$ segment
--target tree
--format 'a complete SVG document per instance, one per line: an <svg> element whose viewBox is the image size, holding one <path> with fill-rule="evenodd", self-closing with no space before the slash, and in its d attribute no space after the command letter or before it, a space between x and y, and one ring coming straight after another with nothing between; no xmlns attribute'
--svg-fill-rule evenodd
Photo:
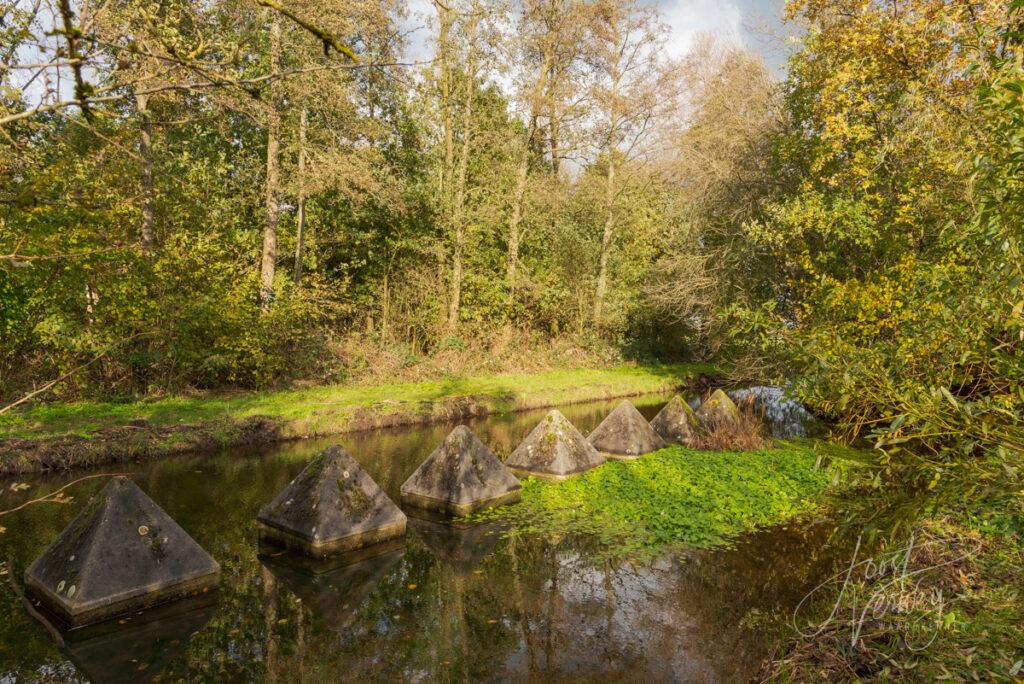
<svg viewBox="0 0 1024 684"><path fill-rule="evenodd" d="M265 193L265 203L266 215L263 238L260 275L260 304L265 311L274 301L274 282L277 254L277 232L280 219L281 201L279 181L281 120L281 90L280 71L282 52L282 31L280 14L272 11L270 15L269 44L269 73L271 80L269 102L266 109L267 127Z"/></svg>
<svg viewBox="0 0 1024 684"><path fill-rule="evenodd" d="M603 0L594 6L591 47L595 73L592 91L596 119L593 132L594 147L604 168L604 214L593 313L594 325L601 326L604 321L604 309L609 283L609 258L617 230L619 197L632 180L631 175L648 159L659 121L667 116L676 105L677 92L674 71L661 52L666 33L653 10L632 0Z"/></svg>

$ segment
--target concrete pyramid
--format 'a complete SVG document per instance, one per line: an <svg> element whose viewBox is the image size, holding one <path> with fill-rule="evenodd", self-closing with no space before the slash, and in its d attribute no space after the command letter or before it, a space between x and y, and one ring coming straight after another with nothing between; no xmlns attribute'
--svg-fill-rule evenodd
<svg viewBox="0 0 1024 684"><path fill-rule="evenodd" d="M505 466L465 425L455 428L407 480L401 487L403 503L448 515L462 516L484 508L515 502L520 499L521 484Z"/></svg>
<svg viewBox="0 0 1024 684"><path fill-rule="evenodd" d="M74 628L214 589L218 584L220 567L202 548L132 481L125 477L116 477L86 505L84 509L28 568L25 576L26 592L47 612L52 614L62 626Z"/></svg>
<svg viewBox="0 0 1024 684"><path fill-rule="evenodd" d="M624 400L600 423L589 436L588 440L596 449L612 458L621 459L633 458L666 447L665 443L638 410L628 400Z"/></svg>
<svg viewBox="0 0 1024 684"><path fill-rule="evenodd" d="M557 410L551 410L512 453L505 463L516 475L530 475L549 480L562 480L572 475L584 472L603 463L606 459L583 436L567 418Z"/></svg>
<svg viewBox="0 0 1024 684"><path fill-rule="evenodd" d="M739 409L723 390L717 389L698 408L696 415L703 427L712 429L715 425L736 420L739 416Z"/></svg>
<svg viewBox="0 0 1024 684"><path fill-rule="evenodd" d="M651 422L651 426L667 443L687 444L695 436L695 432L699 429L699 422L693 409L677 395L672 398L659 412Z"/></svg>
<svg viewBox="0 0 1024 684"><path fill-rule="evenodd" d="M316 558L349 551L405 535L406 517L398 507L343 448L337 445L328 448L315 457L299 475L258 513L260 540L294 549Z"/></svg>

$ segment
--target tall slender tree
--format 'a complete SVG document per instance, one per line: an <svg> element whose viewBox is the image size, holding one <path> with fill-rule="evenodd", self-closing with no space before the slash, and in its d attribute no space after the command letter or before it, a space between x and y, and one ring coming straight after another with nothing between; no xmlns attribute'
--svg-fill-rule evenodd
<svg viewBox="0 0 1024 684"><path fill-rule="evenodd" d="M265 222L263 236L260 277L260 305L265 310L270 307L274 299L274 283L277 255L277 233L280 220L281 200L279 170L280 164L281 108L281 88L280 73L282 49L282 34L281 17L278 12L270 11L269 58L269 73L271 80L269 101L267 107L265 201Z"/></svg>
<svg viewBox="0 0 1024 684"><path fill-rule="evenodd" d="M597 160L604 164L604 206L595 293L593 303L593 321L598 327L603 324L610 277L609 260L619 224L618 199L650 154L659 121L671 113L678 102L675 66L665 59L663 48L667 30L653 9L635 0L602 0L594 6L595 14L592 24L592 57L595 71L592 92L596 122L593 138Z"/></svg>

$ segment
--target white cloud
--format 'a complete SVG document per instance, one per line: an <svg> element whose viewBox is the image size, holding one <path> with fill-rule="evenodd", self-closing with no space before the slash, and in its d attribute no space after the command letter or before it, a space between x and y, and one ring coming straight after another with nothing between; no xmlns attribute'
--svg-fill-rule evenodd
<svg viewBox="0 0 1024 684"><path fill-rule="evenodd" d="M664 0L658 4L664 20L671 30L667 48L671 57L681 57L691 50L698 35L704 33L712 34L720 40L743 47L743 13L737 5L726 0Z"/></svg>
<svg viewBox="0 0 1024 684"><path fill-rule="evenodd" d="M408 0L405 9L405 16L398 21L398 29L404 34L405 42L404 58L414 62L432 59L434 47L433 43L436 37L436 11L431 0Z"/></svg>

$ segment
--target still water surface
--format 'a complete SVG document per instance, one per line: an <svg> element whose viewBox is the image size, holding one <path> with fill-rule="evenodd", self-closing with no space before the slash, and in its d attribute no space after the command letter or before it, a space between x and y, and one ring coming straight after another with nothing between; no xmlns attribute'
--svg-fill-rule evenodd
<svg viewBox="0 0 1024 684"><path fill-rule="evenodd" d="M82 682L202 681L225 682L446 681L742 681L752 677L770 648L772 632L807 592L834 569L845 551L829 545L831 526L825 523L781 527L750 534L731 548L670 555L642 565L594 560L589 541L567 534L558 538L506 537L493 525L462 530L410 518L405 544L367 560L314 574L285 555L269 558L257 554L255 513L300 471L310 456L330 444L342 442L396 502L401 484L453 426L435 425L361 433L204 455L181 456L122 468L222 564L221 588L212 605L173 607L105 627L60 647L24 610L16 592L24 570L103 483L98 479L74 486L71 505L36 505L3 519L8 531L0 536L0 683L29 681ZM545 410L477 419L470 426L503 459L544 415ZM11 481L1 482L3 508L80 478L82 473L25 480L34 486L26 493L10 492ZM563 407L562 411L586 434L619 402L611 401ZM647 397L633 402L650 419L666 397Z"/></svg>

